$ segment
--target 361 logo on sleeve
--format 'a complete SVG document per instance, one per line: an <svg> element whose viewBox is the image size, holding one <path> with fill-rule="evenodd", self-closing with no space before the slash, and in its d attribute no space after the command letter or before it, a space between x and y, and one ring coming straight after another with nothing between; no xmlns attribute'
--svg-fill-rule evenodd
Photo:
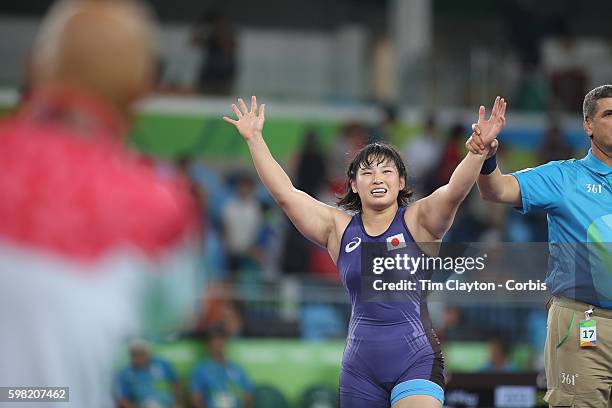
<svg viewBox="0 0 612 408"><path fill-rule="evenodd" d="M603 186L600 184L591 184L587 183L586 185L586 189L588 193L597 194L601 194L603 191Z"/></svg>

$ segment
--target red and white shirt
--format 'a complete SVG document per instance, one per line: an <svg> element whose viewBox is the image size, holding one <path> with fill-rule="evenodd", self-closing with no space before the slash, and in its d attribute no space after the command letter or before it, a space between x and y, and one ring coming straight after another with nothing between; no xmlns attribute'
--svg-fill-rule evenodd
<svg viewBox="0 0 612 408"><path fill-rule="evenodd" d="M114 113L97 101L69 90L48 89L37 93L11 118L0 123L0 328L0 386L70 386L70 406L79 407L111 406L110 377L113 362L120 342L141 329L143 307L147 291L152 288L158 293L157 305L170 317L175 318L185 312L189 299L181 289L192 287L189 248L196 224L194 203L186 185L180 180L161 176L140 158L121 147L126 128Z"/></svg>

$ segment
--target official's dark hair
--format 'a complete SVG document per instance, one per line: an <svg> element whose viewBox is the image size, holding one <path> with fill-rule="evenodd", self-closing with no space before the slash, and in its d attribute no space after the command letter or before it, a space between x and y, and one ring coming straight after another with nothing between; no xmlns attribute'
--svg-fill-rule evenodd
<svg viewBox="0 0 612 408"><path fill-rule="evenodd" d="M358 194L353 192L351 186L351 181L356 180L357 171L361 168L365 168L388 161L393 162L398 171L399 177L404 179L405 183L404 188L400 190L397 199L399 207L409 205L413 192L408 186L407 173L405 165L399 153L391 144L376 142L363 147L357 154L348 167L347 174L346 190L344 195L340 197L337 203L340 207L348 211L358 212L362 211L360 198Z"/></svg>
<svg viewBox="0 0 612 408"><path fill-rule="evenodd" d="M589 119L587 118L593 119L596 114L597 106L597 102L599 99L608 98L612 97L612 85L603 85L594 89L587 93L584 99L583 106L583 116L584 120Z"/></svg>

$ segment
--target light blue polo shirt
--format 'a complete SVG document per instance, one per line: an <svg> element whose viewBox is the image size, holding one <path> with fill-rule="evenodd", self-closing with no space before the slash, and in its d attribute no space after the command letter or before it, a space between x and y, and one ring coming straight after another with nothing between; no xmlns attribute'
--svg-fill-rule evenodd
<svg viewBox="0 0 612 408"><path fill-rule="evenodd" d="M125 399L140 406L147 406L170 407L174 406L174 398L171 386L179 380L170 363L162 359L152 357L146 367L141 368L137 368L130 365L121 370L117 376L115 392L118 401Z"/></svg>
<svg viewBox="0 0 612 408"><path fill-rule="evenodd" d="M244 393L250 394L252 391L252 385L245 371L239 366L231 362L227 362L223 364L212 359L208 359L197 366L192 374L191 383L191 392L198 394L206 403L206 407L216 407L239 408L243 407Z"/></svg>
<svg viewBox="0 0 612 408"><path fill-rule="evenodd" d="M612 308L612 168L601 161L590 150L584 158L550 162L535 168L527 169L511 174L517 179L520 186L522 201L520 212L543 211L547 212L550 255L546 280L547 286L553 295L567 297L601 307Z"/></svg>

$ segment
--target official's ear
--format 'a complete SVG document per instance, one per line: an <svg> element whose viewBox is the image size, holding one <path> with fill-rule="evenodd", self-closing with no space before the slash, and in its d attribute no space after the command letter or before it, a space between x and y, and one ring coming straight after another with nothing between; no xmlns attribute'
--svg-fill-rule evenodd
<svg viewBox="0 0 612 408"><path fill-rule="evenodd" d="M591 122L588 118L583 121L583 127L585 132L588 137L592 139L593 135L593 131L592 129Z"/></svg>

